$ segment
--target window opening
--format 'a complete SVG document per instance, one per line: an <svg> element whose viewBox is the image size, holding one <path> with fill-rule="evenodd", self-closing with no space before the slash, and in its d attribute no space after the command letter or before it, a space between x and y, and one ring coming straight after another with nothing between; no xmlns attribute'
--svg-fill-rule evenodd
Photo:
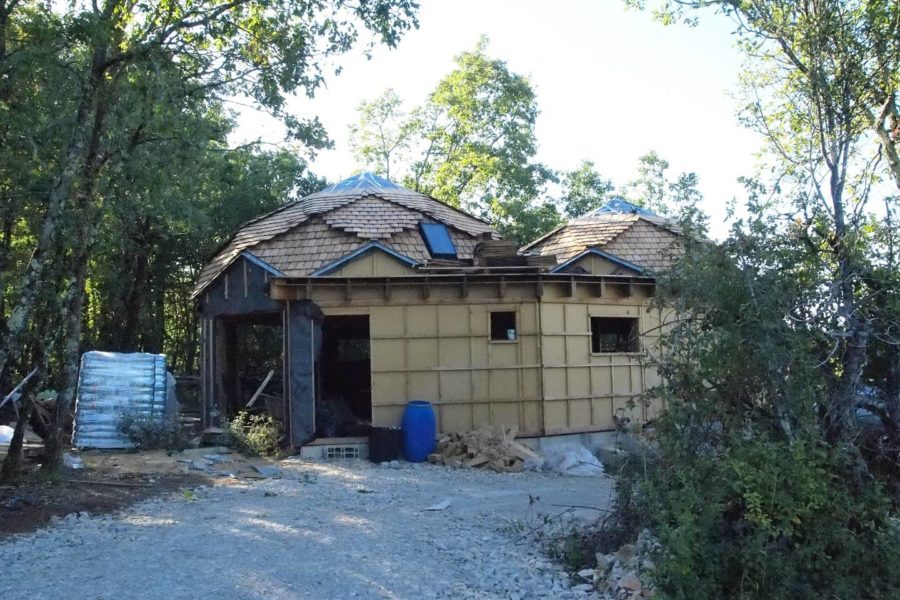
<svg viewBox="0 0 900 600"><path fill-rule="evenodd" d="M639 352L639 331L637 318L605 317L591 317L591 349L593 353L612 353Z"/></svg>
<svg viewBox="0 0 900 600"><path fill-rule="evenodd" d="M516 313L513 311L504 311L500 312L490 312L490 337L491 341L515 341L518 337L516 322Z"/></svg>

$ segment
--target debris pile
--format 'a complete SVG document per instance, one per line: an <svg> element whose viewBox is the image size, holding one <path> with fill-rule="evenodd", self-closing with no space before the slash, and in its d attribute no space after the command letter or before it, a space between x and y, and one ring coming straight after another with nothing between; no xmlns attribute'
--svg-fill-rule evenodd
<svg viewBox="0 0 900 600"><path fill-rule="evenodd" d="M601 598L608 600L636 600L654 597L654 589L651 580L656 567L651 557L659 548L659 542L647 529L639 535L636 543L623 545L618 551L608 554L596 553L597 566L593 569L583 569L577 573L578 577L591 583L581 583L572 589L588 591L595 590L601 593Z"/></svg>
<svg viewBox="0 0 900 600"><path fill-rule="evenodd" d="M477 430L466 432L456 432L445 435L438 440L436 451L428 456L429 462L454 467L466 467L487 468L499 472L522 472L526 467L526 463L534 464L540 461L540 457L525 446L514 441L518 428L492 427L486 426Z"/></svg>

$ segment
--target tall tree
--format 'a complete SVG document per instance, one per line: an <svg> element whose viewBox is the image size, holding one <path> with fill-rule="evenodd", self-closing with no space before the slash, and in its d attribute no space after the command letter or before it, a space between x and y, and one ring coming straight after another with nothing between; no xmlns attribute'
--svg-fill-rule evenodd
<svg viewBox="0 0 900 600"><path fill-rule="evenodd" d="M604 179L596 170L593 162L585 160L575 169L562 174L561 183L563 190L559 202L566 217L573 218L581 216L603 205L608 199L615 186L611 180Z"/></svg>
<svg viewBox="0 0 900 600"><path fill-rule="evenodd" d="M488 40L483 37L472 51L463 52L456 57L456 68L444 77L422 105L406 112L397 96L389 91L377 99L361 106L359 124L351 126L351 143L360 164L403 183L408 188L423 192L454 206L459 206L492 222L497 228L523 242L557 223L559 218L552 203L535 201L554 175L547 167L534 161L537 145L534 129L538 108L534 91L526 77L510 71L506 63L486 55Z"/></svg>
<svg viewBox="0 0 900 600"><path fill-rule="evenodd" d="M65 12L31 0L0 3L0 117L0 195L17 201L3 204L1 258L6 276L12 259L15 276L4 278L4 310L1 314L0 382L29 357L24 350L40 303L56 298L68 321L45 335L66 338L60 353L66 366L55 365L60 390L58 415L67 414L82 327L81 309L90 272L88 262L111 203L104 201L128 189L128 183L147 183L153 175L146 171L135 179L135 165L143 147L164 153L181 143L196 149L209 148L209 141L220 141L225 130L212 120L195 119L235 94L249 96L259 106L284 119L297 143L313 150L327 142L318 120L298 118L285 112L284 95L300 90L310 95L322 84L328 57L348 50L365 35L369 45L379 42L393 46L405 30L415 25L416 4L410 0L381 0L366 2L283 0L262 3L255 0L127 3L120 0L72 3ZM13 249L15 237L29 254L25 263ZM198 164L194 153L184 164Z"/></svg>
<svg viewBox="0 0 900 600"><path fill-rule="evenodd" d="M682 17L694 23L698 9L711 8L733 19L739 44L748 59L742 77L746 101L742 115L744 122L758 130L766 140L771 172L784 199L779 210L802 227L787 230L798 238L809 259L828 275L819 309L808 314L825 331L829 332L834 343L820 363L831 373L834 381L824 419L833 442L850 428L854 404L859 393L873 331L872 302L880 292L867 288L872 266L865 213L873 208L869 200L883 193L877 182L887 176L900 187L897 153L898 84L900 80L900 6L891 0L763 0L733 1L681 0L657 5L658 14L670 21Z"/></svg>

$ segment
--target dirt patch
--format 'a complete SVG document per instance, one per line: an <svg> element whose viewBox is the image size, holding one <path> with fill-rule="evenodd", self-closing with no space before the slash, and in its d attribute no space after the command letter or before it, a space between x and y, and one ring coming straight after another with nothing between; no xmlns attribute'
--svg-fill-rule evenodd
<svg viewBox="0 0 900 600"><path fill-rule="evenodd" d="M192 488L207 483L207 478L190 474L112 474L89 472L82 470L63 469L59 475L51 479L38 474L31 475L18 485L0 487L0 542L16 534L31 532L49 523L53 518L75 513L105 514L118 511L140 501L183 489Z"/></svg>

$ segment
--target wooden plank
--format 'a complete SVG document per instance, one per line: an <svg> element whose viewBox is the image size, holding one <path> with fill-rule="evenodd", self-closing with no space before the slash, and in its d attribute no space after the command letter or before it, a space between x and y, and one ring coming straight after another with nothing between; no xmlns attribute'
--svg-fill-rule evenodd
<svg viewBox="0 0 900 600"><path fill-rule="evenodd" d="M248 408L252 407L270 381L274 375L274 370L269 370L268 374L260 385L255 392L249 401L246 405L247 409Z"/></svg>

